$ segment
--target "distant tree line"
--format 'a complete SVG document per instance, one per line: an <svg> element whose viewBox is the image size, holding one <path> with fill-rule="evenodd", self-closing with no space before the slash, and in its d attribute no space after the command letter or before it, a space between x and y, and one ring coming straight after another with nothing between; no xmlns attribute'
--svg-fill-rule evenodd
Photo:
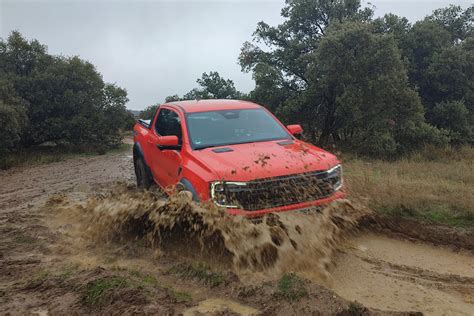
<svg viewBox="0 0 474 316"><path fill-rule="evenodd" d="M133 115L124 107L128 100L126 91L114 84L106 83L92 64L77 57L54 56L47 53L47 48L36 40L27 41L18 31L14 31L5 39L0 39L0 155L12 150L39 145L45 143L73 145L94 148L103 148L114 147L121 143L121 131L134 125Z"/></svg>
<svg viewBox="0 0 474 316"><path fill-rule="evenodd" d="M286 21L275 27L260 21L254 34L254 41L244 43L238 60L243 70L252 72L257 87L250 93L250 98L267 106L276 112L279 117L288 122L301 122L311 139L324 146L334 143L358 152L373 155L390 155L407 151L426 143L443 144L474 143L474 58L473 5L465 10L458 6L452 6L434 11L432 15L411 25L406 18L388 14L381 18L374 19L372 7L362 7L359 0L293 0L287 2L281 13Z"/></svg>
<svg viewBox="0 0 474 316"><path fill-rule="evenodd" d="M236 89L232 80L222 78L218 72L202 73L202 77L197 79L196 81L200 87L193 89L181 97L177 94L166 97L164 102L170 102L174 101L187 100L214 99L247 99L248 95L240 92ZM145 119L152 119L159 104L154 104L146 108L140 113L139 117Z"/></svg>
<svg viewBox="0 0 474 316"><path fill-rule="evenodd" d="M446 145L474 144L474 6L463 9L457 5L435 10L432 14L412 25L405 18L390 14L374 19L372 7L362 7L359 0L288 0L281 12L285 22L274 27L264 22L258 23L251 42L244 43L238 59L243 71L251 72L256 84L255 89L247 94L237 91L232 80L223 78L216 72L205 73L197 81L198 87L181 96L175 95L166 98L166 102L187 99L227 98L252 100L269 108L285 123L301 123L305 130L305 137L324 147L334 144L341 148L373 156L390 156L414 150L425 144ZM128 100L126 91L114 84L105 83L93 65L77 57L54 56L48 53L46 47L36 40L28 41L16 30L5 39L0 39L0 155L5 152L46 143L113 147L121 142L121 130L131 127L135 121L125 106ZM141 117L151 118L156 110L156 104L141 112Z"/></svg>
<svg viewBox="0 0 474 316"><path fill-rule="evenodd" d="M426 144L444 145L474 144L474 5L464 10L457 5L436 10L424 19L411 25L406 18L390 14L374 19L373 7L362 7L359 0L288 0L281 12L285 22L274 27L260 21L253 35L253 41L244 43L238 60L243 71L251 72L256 84L256 88L247 95L236 90L232 81L221 78L217 72L204 73L197 83L201 86L180 97L176 95L167 98L166 102L183 99L234 98L250 99L267 107L286 123L302 123L306 137L322 146L333 144L352 151L370 155L389 156L410 151ZM143 113L148 116L156 110L156 105Z"/></svg>

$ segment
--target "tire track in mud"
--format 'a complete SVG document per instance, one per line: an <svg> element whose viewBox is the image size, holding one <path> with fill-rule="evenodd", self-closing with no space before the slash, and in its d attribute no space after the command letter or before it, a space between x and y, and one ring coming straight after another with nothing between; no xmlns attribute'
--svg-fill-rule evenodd
<svg viewBox="0 0 474 316"><path fill-rule="evenodd" d="M52 264L51 247L58 240L58 236L47 227L47 219L40 209L51 196L60 193L66 193L78 200L85 199L88 193L105 185L119 181L130 181L133 177L130 153L118 153L101 156L73 158L49 164L25 167L16 167L6 171L0 171L0 302L1 310L15 314L29 314L35 311L34 307L46 304L46 299L41 297L40 293L27 294L22 291L25 282L30 278L34 278L43 273L44 268ZM62 297L60 288L56 289L59 301L69 301L67 297Z"/></svg>
<svg viewBox="0 0 474 316"><path fill-rule="evenodd" d="M133 175L132 165L130 163L131 155L122 153L100 156L68 159L64 161L56 162L50 164L27 167L12 168L11 170L0 172L0 212L13 209L24 208L29 205L34 206L41 202L45 202L51 194L55 194L59 192L90 191L93 187L117 181L133 181Z"/></svg>
<svg viewBox="0 0 474 316"><path fill-rule="evenodd" d="M472 315L474 311L474 257L470 251L453 252L452 250L423 243L389 238L383 235L366 233L352 239L335 259L336 265L332 271L332 281L329 287L346 299L355 300L369 307L395 311L413 310L420 311L428 315Z"/></svg>

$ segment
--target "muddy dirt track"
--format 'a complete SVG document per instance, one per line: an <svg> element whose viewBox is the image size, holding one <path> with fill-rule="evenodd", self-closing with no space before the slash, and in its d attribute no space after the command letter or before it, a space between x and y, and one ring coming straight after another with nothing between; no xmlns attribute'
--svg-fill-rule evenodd
<svg viewBox="0 0 474 316"><path fill-rule="evenodd" d="M277 280L281 275L268 276L260 274L240 279L225 260L213 260L214 256L203 256L180 246L173 250L173 241L166 247L151 247L141 240L131 238L104 244L84 240L84 226L79 226L81 213L52 210L65 203L86 203L92 197L98 198L117 187L116 182L133 183L134 178L130 152L100 156L76 158L47 165L13 169L0 172L0 313L15 314L56 314L73 313L118 314L144 313L168 315L179 314L189 315L208 314L216 315L255 314L279 315L302 314L406 314L420 312L429 315L474 315L474 257L472 250L412 240L363 228L341 242L328 267L330 278L321 279L319 273L303 272L305 294L296 299L278 293ZM205 272L206 279L200 279L198 273L186 276L186 264L201 260L220 273ZM93 287L107 283L107 288Z"/></svg>

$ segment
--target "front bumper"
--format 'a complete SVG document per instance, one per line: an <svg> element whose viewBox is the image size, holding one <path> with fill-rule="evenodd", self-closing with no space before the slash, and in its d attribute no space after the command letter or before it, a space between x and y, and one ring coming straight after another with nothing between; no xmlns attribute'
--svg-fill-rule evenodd
<svg viewBox="0 0 474 316"><path fill-rule="evenodd" d="M343 189L340 189L328 197L312 201L305 202L288 205L277 207L265 209L248 211L242 209L234 208L229 208L226 210L228 214L233 215L237 215L247 217L260 217L266 214L271 213L280 212L295 211L304 209L328 204L335 200L341 199L345 197L345 193Z"/></svg>

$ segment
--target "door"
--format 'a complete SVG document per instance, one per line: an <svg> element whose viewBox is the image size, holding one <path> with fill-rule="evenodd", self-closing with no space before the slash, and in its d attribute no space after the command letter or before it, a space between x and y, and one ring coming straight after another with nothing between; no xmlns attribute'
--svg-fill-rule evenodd
<svg viewBox="0 0 474 316"><path fill-rule="evenodd" d="M181 164L181 156L180 149L160 149L158 145L158 138L161 136L167 136L174 135L178 137L180 147L182 143L182 130L181 121L178 113L173 110L165 108L161 108L155 121L154 130L154 134L150 150L153 153L149 156L152 157L151 168L156 181L164 188L176 184L179 179L179 171Z"/></svg>

